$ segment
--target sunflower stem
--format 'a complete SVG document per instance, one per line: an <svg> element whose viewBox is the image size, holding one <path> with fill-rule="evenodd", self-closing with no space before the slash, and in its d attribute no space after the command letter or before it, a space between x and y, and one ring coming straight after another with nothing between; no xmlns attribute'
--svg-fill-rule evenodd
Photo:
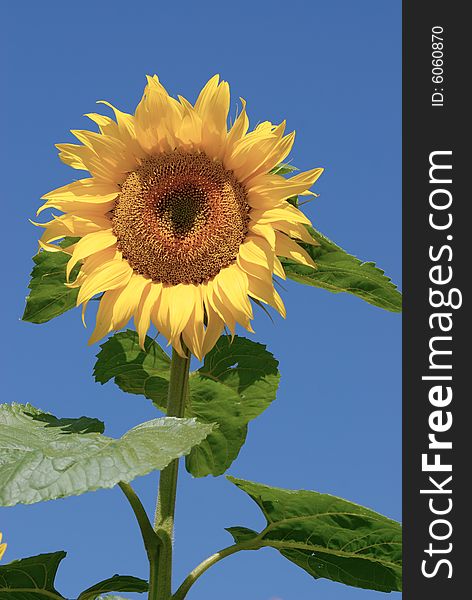
<svg viewBox="0 0 472 600"><path fill-rule="evenodd" d="M172 565L174 521L179 458L169 464L160 474L158 496L154 524L154 529L161 541L157 562L151 569L149 593L149 600L170 600L172 593ZM187 348L182 344L185 353L185 357L180 356L173 348L167 406L167 417L184 417L184 415L188 392L188 382L190 362L190 354Z"/></svg>
<svg viewBox="0 0 472 600"><path fill-rule="evenodd" d="M249 550L258 549L259 546L252 541L248 543L238 543L228 547L214 554L205 560L192 570L172 597L172 600L185 600L190 589L200 576L208 570L213 565L227 557L237 552L244 550Z"/></svg>

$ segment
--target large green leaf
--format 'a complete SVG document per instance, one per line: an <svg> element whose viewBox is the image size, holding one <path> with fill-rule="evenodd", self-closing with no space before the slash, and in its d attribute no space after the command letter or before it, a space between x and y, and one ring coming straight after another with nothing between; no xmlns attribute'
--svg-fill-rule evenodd
<svg viewBox="0 0 472 600"><path fill-rule="evenodd" d="M7 564L0 566L0 600L44 600L57 598L57 600L64 598L56 590L54 586L54 582L58 567L60 563L67 554L61 551L56 553L45 554L13 561Z"/></svg>
<svg viewBox="0 0 472 600"><path fill-rule="evenodd" d="M401 575L402 541L400 524L369 509L337 497L310 491L296 491L277 488L230 477L228 479L245 492L257 503L267 520L267 525L260 533L241 527L229 528L230 532L243 549L255 549L267 546L275 548L285 557L304 569L315 578L325 578L352 586L388 592L401 590Z"/></svg>
<svg viewBox="0 0 472 600"><path fill-rule="evenodd" d="M265 346L236 335L232 341L223 335L205 358L203 366L189 375L189 400L186 416L195 417L201 423L217 423L218 427L200 444L192 449L186 460L187 469L193 476L219 475L225 472L236 458L246 438L248 423L264 411L274 399L279 381L278 363ZM102 345L94 370L96 380L103 384L113 378L122 391L143 395L152 400L165 413L168 385L170 362L168 357L156 342L147 337L144 351L139 346L137 334L131 330L115 335Z"/></svg>
<svg viewBox="0 0 472 600"><path fill-rule="evenodd" d="M79 595L77 600L94 600L100 597L103 593L112 592L136 592L141 593L147 591L149 586L147 581L131 576L114 575L113 577L98 583L93 586L88 588ZM111 596L107 596L109 599Z"/></svg>
<svg viewBox="0 0 472 600"><path fill-rule="evenodd" d="M314 260L317 265L317 269L302 265L285 258L281 259L286 275L297 282L325 289L335 293L346 292L359 297L371 304L393 312L402 312L402 296L389 277L372 262L364 262L349 254L315 229L309 228L311 235L319 244L318 246L301 244Z"/></svg>
<svg viewBox="0 0 472 600"><path fill-rule="evenodd" d="M30 292L26 300L26 304L22 320L30 322L40 324L48 321L75 307L79 290L78 288L70 288L66 286L66 265L71 255L60 251L54 252L42 250L32 258L35 264L31 273L31 279L29 285ZM75 238L66 238L60 245L65 247L74 242ZM71 274L71 279L73 282L81 265L76 265Z"/></svg>
<svg viewBox="0 0 472 600"><path fill-rule="evenodd" d="M213 430L211 425L199 423L192 419L160 418L140 424L126 433L119 439L113 439L97 433L74 433L70 418L65 425L59 418L56 423L45 417L45 413L29 405L3 404L0 408L0 505L8 506L20 503L27 504L74 495L103 488L111 488L121 481L130 482L135 478L155 470L161 470L174 459L188 454L193 446L201 442Z"/></svg>

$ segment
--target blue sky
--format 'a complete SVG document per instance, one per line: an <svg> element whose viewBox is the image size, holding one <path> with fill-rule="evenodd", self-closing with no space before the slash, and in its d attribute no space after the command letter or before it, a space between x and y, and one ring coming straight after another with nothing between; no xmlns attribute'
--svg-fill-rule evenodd
<svg viewBox="0 0 472 600"><path fill-rule="evenodd" d="M41 326L20 322L38 232L27 220L34 217L41 195L78 175L57 160L54 144L73 140L69 130L89 127L82 114L96 110L95 100L106 99L131 112L141 96L146 74L157 73L170 92L193 99L210 76L218 72L232 87L232 114L240 95L247 100L251 122L287 120L288 128L298 131L292 161L302 169L323 166L326 170L316 187L321 196L305 208L317 228L363 260L374 260L399 284L401 261L401 3L366 0L239 2L62 2L51 0L45 3L20 1L2 5L2 50L3 92L1 96L3 229L2 293L2 401L30 402L59 416L95 416L105 421L109 435L119 436L134 425L156 415L147 399L123 394L111 384L101 387L90 378L97 347L88 348L78 310ZM248 441L230 471L235 476L287 488L305 488L339 495L400 520L401 476L400 315L384 312L346 294L338 295L288 282L283 296L289 313L286 322L274 316L275 325L260 312L255 325L256 339L266 344L280 362L282 382L276 402L250 426ZM0 528L9 544L5 560L64 549L69 552L57 580L59 589L71 599L86 587L117 572L146 577L146 561L130 510L117 489L33 506L0 509ZM194 588L188 600L277 600L375 600L383 594L315 580L271 550L237 554L208 571ZM222 477L193 480L182 470L179 487L175 549L176 582L205 557L231 542L223 527L240 525L257 528L263 523L257 507ZM152 512L158 475L154 474L136 481L136 488Z"/></svg>

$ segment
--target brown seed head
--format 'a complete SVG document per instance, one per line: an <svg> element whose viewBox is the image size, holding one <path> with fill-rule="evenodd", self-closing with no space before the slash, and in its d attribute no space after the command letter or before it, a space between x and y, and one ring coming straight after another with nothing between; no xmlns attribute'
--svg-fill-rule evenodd
<svg viewBox="0 0 472 600"><path fill-rule="evenodd" d="M237 180L232 171L226 170L220 162L211 159L202 153L189 153L176 150L146 159L137 169L126 177L113 212L113 230L124 257L135 271L154 281L172 285L206 282L234 261L247 232L249 208L244 187Z"/></svg>

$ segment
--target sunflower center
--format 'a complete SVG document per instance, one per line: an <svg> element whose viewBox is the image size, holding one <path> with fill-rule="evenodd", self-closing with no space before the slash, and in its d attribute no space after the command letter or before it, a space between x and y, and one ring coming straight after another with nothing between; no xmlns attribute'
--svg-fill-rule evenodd
<svg viewBox="0 0 472 600"><path fill-rule="evenodd" d="M118 240L118 248L135 271L154 281L172 285L206 282L234 261L247 232L249 208L244 187L236 179L232 171L226 170L220 162L212 160L202 153L187 153L177 150L146 159L137 170L127 175L113 211L113 230Z"/></svg>
<svg viewBox="0 0 472 600"><path fill-rule="evenodd" d="M192 184L185 184L184 186L171 192L162 198L156 208L158 214L163 226L165 226L177 236L184 236L190 233L194 228L204 224L208 210L205 194L203 190Z"/></svg>

